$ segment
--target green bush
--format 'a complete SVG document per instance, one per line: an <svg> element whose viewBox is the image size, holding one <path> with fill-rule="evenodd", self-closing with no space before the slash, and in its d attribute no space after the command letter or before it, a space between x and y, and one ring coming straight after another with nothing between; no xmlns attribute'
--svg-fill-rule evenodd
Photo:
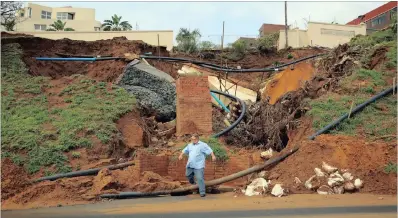
<svg viewBox="0 0 398 218"><path fill-rule="evenodd" d="M229 157L226 150L222 144L221 144L217 138L212 137L207 139L202 139L202 141L208 144L211 149L212 149L214 154L217 158L217 159L221 161L225 161L229 159ZM209 156L208 158L210 158Z"/></svg>
<svg viewBox="0 0 398 218"><path fill-rule="evenodd" d="M276 44L279 38L279 32L276 33L268 34L264 36L259 39L258 40L258 49L261 51L267 51L272 49L276 47Z"/></svg>

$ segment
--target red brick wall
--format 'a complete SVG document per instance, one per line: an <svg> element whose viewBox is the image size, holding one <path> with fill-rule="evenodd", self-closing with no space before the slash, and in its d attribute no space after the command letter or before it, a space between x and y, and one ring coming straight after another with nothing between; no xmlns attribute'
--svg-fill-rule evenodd
<svg viewBox="0 0 398 218"><path fill-rule="evenodd" d="M176 106L176 112L177 116L176 121L176 135L181 136L185 134L199 133L204 134L211 134L212 130L212 109L210 91L209 93L208 76L189 76L187 77L180 77L176 82L177 99Z"/></svg>
<svg viewBox="0 0 398 218"><path fill-rule="evenodd" d="M186 163L187 159L185 158L180 161L175 157L167 156L156 156L147 154L143 154L138 157L138 159L135 163L139 165L140 173L147 171L152 171L162 176L168 176L177 181L187 181L185 175ZM205 180L211 180L219 178L233 174L246 169L258 163L254 163L252 156L232 156L228 161L224 162L217 162L215 163L210 160L206 160L205 175ZM225 184L230 185L239 185L245 183L247 179L247 176L227 183Z"/></svg>

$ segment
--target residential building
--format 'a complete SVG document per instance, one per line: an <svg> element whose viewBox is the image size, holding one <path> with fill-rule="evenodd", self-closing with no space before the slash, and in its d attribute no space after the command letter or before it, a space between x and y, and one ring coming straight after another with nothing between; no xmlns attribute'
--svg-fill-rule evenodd
<svg viewBox="0 0 398 218"><path fill-rule="evenodd" d="M362 23L358 25L346 25L325 23L315 22L308 22L307 30L294 29L288 30L288 46L293 48L297 48L311 46L333 48L341 44L348 43L351 39L357 35L366 35L366 25ZM285 48L285 30L280 30L279 35L278 50Z"/></svg>
<svg viewBox="0 0 398 218"><path fill-rule="evenodd" d="M87 8L74 8L70 6L64 7L55 7L53 8L31 3L27 3L26 5L17 15L20 21L15 27L15 31L31 32L32 31L44 31L48 29L55 21L60 20L63 22L66 22L65 28L72 28L76 31L100 31L101 26L100 22L95 20L95 9Z"/></svg>
<svg viewBox="0 0 398 218"><path fill-rule="evenodd" d="M363 15L357 16L359 17L347 23L347 25L357 25L361 23L366 23L367 33L368 34L374 31L384 29L388 27L391 23L392 17L397 14L397 2L395 1L391 1Z"/></svg>
<svg viewBox="0 0 398 218"><path fill-rule="evenodd" d="M259 36L261 37L268 34L273 33L280 32L278 31L283 30L285 29L285 25L269 24L264 23L264 25L263 23L259 30Z"/></svg>

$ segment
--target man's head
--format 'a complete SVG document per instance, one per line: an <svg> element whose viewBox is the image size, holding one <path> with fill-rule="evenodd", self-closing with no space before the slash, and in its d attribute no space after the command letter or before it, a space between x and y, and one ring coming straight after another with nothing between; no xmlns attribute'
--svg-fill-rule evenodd
<svg viewBox="0 0 398 218"><path fill-rule="evenodd" d="M191 139L191 141L195 144L197 144L199 141L199 135L197 134L192 134Z"/></svg>

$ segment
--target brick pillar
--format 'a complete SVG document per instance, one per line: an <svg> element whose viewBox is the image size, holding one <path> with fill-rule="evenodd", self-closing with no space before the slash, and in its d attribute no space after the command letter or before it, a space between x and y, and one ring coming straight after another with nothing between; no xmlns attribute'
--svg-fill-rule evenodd
<svg viewBox="0 0 398 218"><path fill-rule="evenodd" d="M181 136L187 134L197 133L202 134L212 134L212 111L211 98L210 91L208 83L208 76L188 76L186 77L180 77L176 82L177 97L176 108L177 117L176 120L176 135Z"/></svg>

